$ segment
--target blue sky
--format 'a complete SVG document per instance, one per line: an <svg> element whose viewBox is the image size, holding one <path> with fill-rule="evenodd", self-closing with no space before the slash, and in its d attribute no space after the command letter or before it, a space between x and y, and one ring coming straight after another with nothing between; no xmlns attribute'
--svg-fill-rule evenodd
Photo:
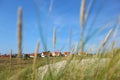
<svg viewBox="0 0 120 80"><path fill-rule="evenodd" d="M42 45L39 26L38 25L38 19L40 19L40 22L39 22L42 27L43 35L45 39L45 41L47 45L48 50L53 50L52 42L53 28L56 27L57 35L57 41L56 46L59 51L62 47L63 48L62 51L68 51L69 49L69 40L70 30L72 29L73 34L72 35L72 40L75 45L77 45L78 40L79 42L80 34L80 25L79 21L80 11L81 0L52 0L53 1L53 5L51 6L52 10L49 14L49 8L51 4L51 0L4 0L0 0L0 53L9 53L11 48L12 50L13 48L13 52L17 52L17 34L16 36L17 28L17 10L19 6L22 6L23 12L23 46L22 44L23 52L25 53L29 53L34 52L36 44L37 41L40 40L40 51L43 51L42 47L44 47ZM86 49L91 48L94 52L98 47L98 46L104 38L107 33L111 28L115 27L118 17L120 14L120 0L86 0L85 12L87 12L89 6L92 1L95 1L92 7L90 15L88 15L88 19L86 23L86 25L85 36L86 36L96 30L97 28L109 23L111 24L105 29L105 30L100 33L93 36L91 40L87 43L85 47ZM116 38L116 41L119 42L120 40L120 33L118 33ZM93 20L97 13L98 11L98 15L96 19L95 20L93 25L91 25ZM35 5L39 5L37 6L39 9L39 13L36 12L36 8ZM118 28L118 32L120 31L120 28ZM119 46L120 44L118 43L117 46ZM106 1L104 2L102 4L102 1ZM39 14L39 16L36 15ZM47 16L50 15L49 17Z"/></svg>

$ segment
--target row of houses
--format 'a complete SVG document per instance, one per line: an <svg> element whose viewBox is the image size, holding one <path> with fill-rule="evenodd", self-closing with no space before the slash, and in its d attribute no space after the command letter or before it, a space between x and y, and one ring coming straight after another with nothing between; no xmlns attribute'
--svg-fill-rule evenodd
<svg viewBox="0 0 120 80"><path fill-rule="evenodd" d="M0 59L1 57L10 58L10 54L0 54ZM15 58L17 55L18 54L12 54L11 57Z"/></svg>
<svg viewBox="0 0 120 80"><path fill-rule="evenodd" d="M54 57L63 56L67 56L71 53L70 52L66 52L62 53L58 51L52 53L49 51L45 52L39 53L36 55L39 57ZM35 54L36 53L24 54L23 52L22 57L25 58L29 58L27 57L31 58L34 58ZM1 55L0 53L0 58L3 57L9 58L10 56L10 54L3 54ZM17 54L12 54L11 57L16 58L17 56Z"/></svg>
<svg viewBox="0 0 120 80"><path fill-rule="evenodd" d="M71 53L69 52L65 52L61 53L60 51L56 51L52 53L49 51L45 52L39 53L36 55L39 57L54 57L63 56L67 56ZM23 52L22 57L23 58L34 58L35 54L36 53L24 54ZM88 54L85 52L80 52L75 54L82 55L88 55L86 56L96 55L94 54ZM10 56L10 54L5 54L1 55L0 53L0 58L3 57L9 58ZM16 58L17 56L17 54L12 54L11 57Z"/></svg>
<svg viewBox="0 0 120 80"><path fill-rule="evenodd" d="M65 52L62 54L61 52L57 51L52 53L49 51L47 52L43 52L39 54L38 55L38 56L43 57L54 57L63 56L67 56L71 53L69 52ZM33 53L29 55L31 56L29 57L34 57L35 55L35 53Z"/></svg>

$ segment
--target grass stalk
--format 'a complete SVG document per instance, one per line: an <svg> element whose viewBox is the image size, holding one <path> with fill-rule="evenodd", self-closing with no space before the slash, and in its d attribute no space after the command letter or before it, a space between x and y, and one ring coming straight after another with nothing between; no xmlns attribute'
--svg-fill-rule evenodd
<svg viewBox="0 0 120 80"><path fill-rule="evenodd" d="M69 51L71 51L72 45L71 47L72 43L72 29L70 30L70 34L69 45Z"/></svg>
<svg viewBox="0 0 120 80"><path fill-rule="evenodd" d="M53 46L55 52L56 46L56 28L54 28L53 35Z"/></svg>
<svg viewBox="0 0 120 80"><path fill-rule="evenodd" d="M84 10L85 6L85 0L82 0L81 4L80 13L80 23L81 27L84 27L84 22L85 14Z"/></svg>
<svg viewBox="0 0 120 80"><path fill-rule="evenodd" d="M83 41L84 35L84 24L85 20L84 22L85 18L85 10L84 12L85 4L85 0L82 0L81 4L80 13L80 26L81 30L80 37L80 51L83 52L84 48L84 39Z"/></svg>
<svg viewBox="0 0 120 80"><path fill-rule="evenodd" d="M110 37L112 33L113 29L109 30L109 31L106 36L102 43L98 49L96 53L96 55L97 57L100 52L101 48L104 48Z"/></svg>
<svg viewBox="0 0 120 80"><path fill-rule="evenodd" d="M22 7L19 7L18 10L18 28L17 32L18 44L18 56L17 54L19 68L21 68L22 64Z"/></svg>
<svg viewBox="0 0 120 80"><path fill-rule="evenodd" d="M10 66L9 70L11 73L12 63L12 50L11 48L10 55Z"/></svg>
<svg viewBox="0 0 120 80"><path fill-rule="evenodd" d="M37 59L37 55L39 51L39 47L40 43L38 41L37 43L35 53L35 55L33 61L32 71L33 70L32 76L32 80L33 80L37 79L35 77L36 73L35 75L36 71L36 65Z"/></svg>

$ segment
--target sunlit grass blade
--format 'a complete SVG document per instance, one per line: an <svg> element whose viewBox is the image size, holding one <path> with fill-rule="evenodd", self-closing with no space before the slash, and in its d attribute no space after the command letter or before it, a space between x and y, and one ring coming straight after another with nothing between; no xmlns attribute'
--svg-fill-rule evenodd
<svg viewBox="0 0 120 80"><path fill-rule="evenodd" d="M69 44L69 52L71 50L72 40L72 30L71 28L70 33Z"/></svg>
<svg viewBox="0 0 120 80"><path fill-rule="evenodd" d="M105 45L109 39L112 33L113 29L112 29L110 30L109 31L105 37L103 41L100 45L100 47L99 47L97 52L96 55L97 57L99 53L102 47L103 49L105 46Z"/></svg>
<svg viewBox="0 0 120 80"><path fill-rule="evenodd" d="M36 73L36 67L37 57L39 50L39 46L40 44L38 40L36 47L35 53L34 56L32 69L33 71L32 76L32 80L36 80L36 77L34 76L38 75L34 73Z"/></svg>
<svg viewBox="0 0 120 80"><path fill-rule="evenodd" d="M84 25L85 11L84 13L85 9L84 11L85 7L85 0L82 0L81 4L80 13L80 24L82 28Z"/></svg>
<svg viewBox="0 0 120 80"><path fill-rule="evenodd" d="M11 71L12 65L12 50L11 48L10 55L10 70L8 71Z"/></svg>
<svg viewBox="0 0 120 80"><path fill-rule="evenodd" d="M53 33L53 46L55 52L56 46L56 28L54 28Z"/></svg>
<svg viewBox="0 0 120 80"><path fill-rule="evenodd" d="M19 7L18 10L18 28L17 32L18 44L18 56L17 54L18 60L19 68L21 68L22 62L22 7Z"/></svg>
<svg viewBox="0 0 120 80"><path fill-rule="evenodd" d="M83 52L84 48L84 28L85 16L85 0L83 0L81 1L80 14L80 30L81 28L80 33L80 52Z"/></svg>

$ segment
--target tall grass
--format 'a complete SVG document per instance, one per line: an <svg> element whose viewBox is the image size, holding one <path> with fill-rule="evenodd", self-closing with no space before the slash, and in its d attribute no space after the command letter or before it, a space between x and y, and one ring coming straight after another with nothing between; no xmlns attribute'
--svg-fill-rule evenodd
<svg viewBox="0 0 120 80"><path fill-rule="evenodd" d="M70 31L69 43L69 52L71 50L72 46L72 28Z"/></svg>
<svg viewBox="0 0 120 80"><path fill-rule="evenodd" d="M9 71L11 71L12 65L12 50L11 48L10 55L10 67Z"/></svg>
<svg viewBox="0 0 120 80"><path fill-rule="evenodd" d="M54 28L53 35L53 46L55 52L56 49L56 28Z"/></svg>
<svg viewBox="0 0 120 80"><path fill-rule="evenodd" d="M80 30L81 28L80 32L81 30L80 35L80 51L83 52L84 50L84 39L83 41L84 37L84 29L85 17L85 0L82 0L81 2L80 15Z"/></svg>
<svg viewBox="0 0 120 80"><path fill-rule="evenodd" d="M98 49L97 54L96 52L97 57L100 52L101 48L105 48L105 46L110 37L113 30L111 29L107 34L105 38L102 43Z"/></svg>
<svg viewBox="0 0 120 80"><path fill-rule="evenodd" d="M35 76L36 74L36 66L37 56L39 51L39 47L40 43L38 42L36 46L35 56L33 61L33 65L32 69L33 71L32 76L32 80L36 80Z"/></svg>
<svg viewBox="0 0 120 80"><path fill-rule="evenodd" d="M18 28L17 32L18 44L18 56L17 54L18 60L19 68L21 68L22 62L22 7L19 7L18 10Z"/></svg>

